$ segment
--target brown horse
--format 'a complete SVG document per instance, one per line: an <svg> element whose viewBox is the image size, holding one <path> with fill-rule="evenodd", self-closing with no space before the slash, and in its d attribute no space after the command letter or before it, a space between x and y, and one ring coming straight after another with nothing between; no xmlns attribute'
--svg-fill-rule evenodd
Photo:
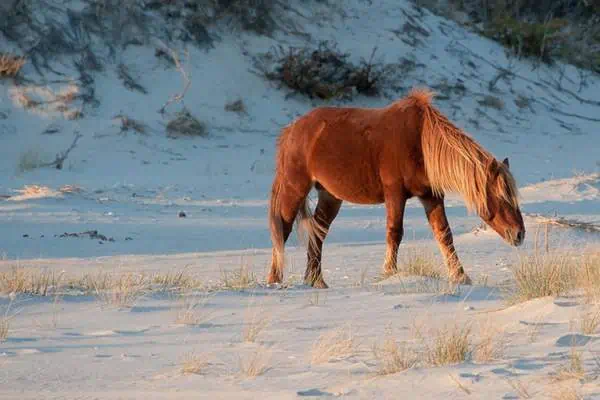
<svg viewBox="0 0 600 400"><path fill-rule="evenodd" d="M270 200L269 219L273 248L271 269L267 279L268 284L281 282L283 275L285 243L291 233L297 214L301 227L308 235L307 268L305 274L305 283L318 288L328 288L321 273L321 252L324 239L344 200L360 204L385 204L387 219L387 248L383 270L388 275L397 272L397 253L403 234L403 217L406 200L416 195L421 202L448 269L450 281L470 285L471 279L465 274L455 250L452 235L444 210L444 193L457 192L462 196L469 211L474 211L512 246L519 246L524 240L525 228L519 207L517 185L509 169L508 158L501 163L453 123L431 104L433 93L426 89L413 89L408 96L382 108L319 107L302 116L283 129L277 143L276 169ZM318 192L318 202L313 216L307 204L307 197L313 186Z"/></svg>

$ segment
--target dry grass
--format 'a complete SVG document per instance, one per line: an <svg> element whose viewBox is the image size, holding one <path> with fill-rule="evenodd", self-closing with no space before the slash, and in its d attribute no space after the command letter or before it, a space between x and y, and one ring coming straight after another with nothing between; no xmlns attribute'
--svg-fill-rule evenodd
<svg viewBox="0 0 600 400"><path fill-rule="evenodd" d="M134 306L136 302L144 293L149 288L147 280L143 274L127 273L114 278L109 277L107 281L104 277L100 277L100 281L91 282L94 288L97 296L105 305L121 308L130 308ZM107 289L107 283L109 286Z"/></svg>
<svg viewBox="0 0 600 400"><path fill-rule="evenodd" d="M579 392L576 387L572 386L561 386L553 391L549 397L553 400L584 400L584 398Z"/></svg>
<svg viewBox="0 0 600 400"><path fill-rule="evenodd" d="M484 323L479 326L479 341L475 344L474 351L474 359L478 362L487 362L499 359L503 357L505 344L504 341L503 332L494 326L490 318Z"/></svg>
<svg viewBox="0 0 600 400"><path fill-rule="evenodd" d="M594 335L600 326L600 306L596 306L595 308L582 314L580 321L580 327L582 333L588 335Z"/></svg>
<svg viewBox="0 0 600 400"><path fill-rule="evenodd" d="M357 343L350 326L345 327L321 334L317 340L313 345L311 351L311 364L320 364L343 359L350 357L355 354Z"/></svg>
<svg viewBox="0 0 600 400"><path fill-rule="evenodd" d="M269 326L270 322L269 317L265 316L266 311L264 307L259 307L252 311L248 310L244 327L242 334L243 340L251 343L255 342L260 334Z"/></svg>
<svg viewBox="0 0 600 400"><path fill-rule="evenodd" d="M459 326L457 323L452 326L442 328L433 333L433 338L430 343L426 343L426 352L427 362L431 365L436 366L440 366L460 363L464 361L469 357L470 351L470 341L471 329L469 325Z"/></svg>
<svg viewBox="0 0 600 400"><path fill-rule="evenodd" d="M519 399L531 399L532 395L529 389L529 384L515 378L511 379L506 379L507 383L511 386L516 393Z"/></svg>
<svg viewBox="0 0 600 400"><path fill-rule="evenodd" d="M60 287L63 281L63 273L57 273L56 271L43 269L27 269L23 267L12 266L7 272L0 272L0 293L11 294L27 294L45 296L56 290Z"/></svg>
<svg viewBox="0 0 600 400"><path fill-rule="evenodd" d="M15 77L19 72L27 60L23 57L16 56L11 54L0 53L0 78L7 77Z"/></svg>
<svg viewBox="0 0 600 400"><path fill-rule="evenodd" d="M221 280L220 285L223 289L234 290L240 290L247 289L253 287L257 284L257 279L253 272L249 270L248 266L245 263L241 263L238 270L230 271L221 271Z"/></svg>
<svg viewBox="0 0 600 400"><path fill-rule="evenodd" d="M158 290L163 291L171 290L184 291L203 288L204 287L203 282L190 274L188 268L186 267L181 269L173 269L165 273L156 273L151 276L150 280L153 285L158 285Z"/></svg>
<svg viewBox="0 0 600 400"><path fill-rule="evenodd" d="M582 354L573 347L570 352L569 357L567 363L559 367L555 374L551 378L553 382L558 382L568 380L575 379L579 380L585 378L585 370L583 364Z"/></svg>
<svg viewBox="0 0 600 400"><path fill-rule="evenodd" d="M271 350L267 348L263 347L260 347L256 349L257 350L245 358L240 357L239 361L239 365L240 371L244 376L252 378L261 375L266 372L269 368L268 367L271 357Z"/></svg>
<svg viewBox="0 0 600 400"><path fill-rule="evenodd" d="M417 354L413 351L405 344L399 345L391 334L388 333L381 345L374 344L373 349L373 353L378 364L378 374L383 375L389 375L409 369L415 366L418 360Z"/></svg>
<svg viewBox="0 0 600 400"><path fill-rule="evenodd" d="M441 265L437 260L434 253L428 248L415 246L416 247L408 247L402 251L401 263L399 273L404 276L419 276L437 279L443 278L444 274Z"/></svg>
<svg viewBox="0 0 600 400"><path fill-rule="evenodd" d="M209 363L206 354L198 355L192 352L185 354L182 364L181 369L181 373L185 375L190 374L201 374Z"/></svg>
<svg viewBox="0 0 600 400"><path fill-rule="evenodd" d="M182 325L199 325L206 322L208 320L211 313L207 312L204 308L208 300L208 296L204 296L200 299L196 296L189 297L185 296L183 300L181 309L178 310L175 322Z"/></svg>
<svg viewBox="0 0 600 400"><path fill-rule="evenodd" d="M581 260L578 283L578 287L583 288L587 301L591 303L595 303L600 301L600 252L587 252Z"/></svg>
<svg viewBox="0 0 600 400"><path fill-rule="evenodd" d="M576 287L577 279L577 264L573 256L569 252L559 253L551 252L540 254L536 252L532 255L520 256L517 265L513 267L516 286L515 290L508 300L512 303L522 302L537 298L549 296L560 296L565 294L570 290Z"/></svg>
<svg viewBox="0 0 600 400"><path fill-rule="evenodd" d="M0 317L0 343L6 341L9 332L10 324L9 318L7 316L4 316Z"/></svg>

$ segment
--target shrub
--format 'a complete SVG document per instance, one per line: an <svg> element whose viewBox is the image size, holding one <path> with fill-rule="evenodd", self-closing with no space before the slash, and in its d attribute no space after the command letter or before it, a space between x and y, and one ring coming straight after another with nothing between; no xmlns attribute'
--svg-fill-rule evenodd
<svg viewBox="0 0 600 400"><path fill-rule="evenodd" d="M322 41L315 50L309 47L284 49L282 46L260 56L256 61L256 65L259 70L267 79L279 82L296 92L304 94L311 98L327 99L340 98L352 98L355 92L370 96L377 95L381 88L383 80L390 71L391 66L387 66L373 61L375 50L368 61L363 59L358 66L348 61L349 54L339 51L335 44L331 45L326 41Z"/></svg>
<svg viewBox="0 0 600 400"><path fill-rule="evenodd" d="M5 77L14 77L18 74L22 67L25 63L25 58L16 56L11 54L0 53L0 78Z"/></svg>

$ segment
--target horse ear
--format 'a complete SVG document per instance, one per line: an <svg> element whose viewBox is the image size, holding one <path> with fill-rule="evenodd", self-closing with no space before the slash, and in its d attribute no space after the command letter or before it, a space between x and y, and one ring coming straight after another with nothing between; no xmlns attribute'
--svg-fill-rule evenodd
<svg viewBox="0 0 600 400"><path fill-rule="evenodd" d="M506 158L501 162L508 168L510 168L509 163L509 162L508 158Z"/></svg>

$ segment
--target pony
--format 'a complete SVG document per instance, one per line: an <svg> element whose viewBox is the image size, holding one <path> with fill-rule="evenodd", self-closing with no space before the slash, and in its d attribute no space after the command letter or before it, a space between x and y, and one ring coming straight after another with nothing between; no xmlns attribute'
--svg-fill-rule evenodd
<svg viewBox="0 0 600 400"><path fill-rule="evenodd" d="M382 268L385 276L397 274L397 253L403 234L403 218L406 201L414 196L420 200L448 271L448 278L452 283L471 285L471 280L465 272L454 247L452 234L444 209L444 195L449 192L460 193L470 214L474 212L511 246L521 246L525 237L525 228L518 201L519 196L516 182L510 171L508 157L501 162L445 116L432 103L435 94L428 88L412 88L408 95L381 108L338 107L322 106L309 111L282 129L276 143L275 170L269 202L268 215L272 246L271 267L267 277L268 285L282 282L284 266L284 247L296 220L301 236L307 239L307 265L304 277L305 284L318 288L327 288L321 269L321 253L324 240L344 201L359 204L384 204L386 212L386 253ZM319 195L313 214L308 205L308 194L314 187Z"/></svg>

